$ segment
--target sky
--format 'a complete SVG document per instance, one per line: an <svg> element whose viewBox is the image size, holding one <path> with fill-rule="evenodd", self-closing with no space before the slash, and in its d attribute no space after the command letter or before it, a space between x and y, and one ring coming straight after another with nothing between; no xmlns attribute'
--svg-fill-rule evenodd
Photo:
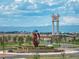
<svg viewBox="0 0 79 59"><path fill-rule="evenodd" d="M60 23L60 26L69 25L79 25L79 0L0 0L0 26L8 26L19 27L23 27L38 26L47 26L52 25L52 15L57 14L59 14L60 18L59 16Z"/></svg>

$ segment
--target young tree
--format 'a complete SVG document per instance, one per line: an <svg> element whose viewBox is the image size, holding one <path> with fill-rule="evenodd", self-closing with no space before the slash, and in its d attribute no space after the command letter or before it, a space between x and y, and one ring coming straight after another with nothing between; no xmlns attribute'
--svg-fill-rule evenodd
<svg viewBox="0 0 79 59"><path fill-rule="evenodd" d="M26 42L30 44L31 46L32 38L30 35L27 35L26 38Z"/></svg>

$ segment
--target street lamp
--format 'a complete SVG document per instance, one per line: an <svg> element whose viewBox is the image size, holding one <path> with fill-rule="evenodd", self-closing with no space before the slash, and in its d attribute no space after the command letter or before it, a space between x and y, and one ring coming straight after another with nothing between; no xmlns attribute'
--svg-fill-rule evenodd
<svg viewBox="0 0 79 59"><path fill-rule="evenodd" d="M3 44L2 43L3 51L3 56L5 52L5 48L4 39L4 34L2 38ZM2 58L5 59L5 57Z"/></svg>

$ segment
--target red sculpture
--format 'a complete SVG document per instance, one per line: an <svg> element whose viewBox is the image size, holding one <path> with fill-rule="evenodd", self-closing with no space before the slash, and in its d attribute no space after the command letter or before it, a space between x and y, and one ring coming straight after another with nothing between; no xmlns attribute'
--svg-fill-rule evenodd
<svg viewBox="0 0 79 59"><path fill-rule="evenodd" d="M36 32L33 32L32 35L33 43L34 47L38 47L39 44L40 34Z"/></svg>

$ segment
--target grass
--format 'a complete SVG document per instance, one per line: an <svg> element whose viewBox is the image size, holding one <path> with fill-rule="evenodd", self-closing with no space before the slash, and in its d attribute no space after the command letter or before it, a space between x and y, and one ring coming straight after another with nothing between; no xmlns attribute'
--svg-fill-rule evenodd
<svg viewBox="0 0 79 59"><path fill-rule="evenodd" d="M26 59L79 59L79 56L77 54L76 56L72 55L67 55L63 57L62 55L58 56L33 56L25 58ZM19 59L18 57L17 59Z"/></svg>
<svg viewBox="0 0 79 59"><path fill-rule="evenodd" d="M11 47L20 46L19 43L4 43L5 48L7 46ZM70 44L74 44L78 46L79 44L79 40L73 40L69 42L64 42ZM30 43L26 42L21 45L23 46L33 46L32 43L28 44ZM43 40L41 40L39 46L45 46L45 41ZM59 47L59 43L56 43L52 45L52 47L57 48ZM4 45L3 44L1 45L0 43L0 47ZM60 43L62 43L61 41Z"/></svg>
<svg viewBox="0 0 79 59"><path fill-rule="evenodd" d="M79 45L79 40L72 40L70 43L74 44Z"/></svg>

